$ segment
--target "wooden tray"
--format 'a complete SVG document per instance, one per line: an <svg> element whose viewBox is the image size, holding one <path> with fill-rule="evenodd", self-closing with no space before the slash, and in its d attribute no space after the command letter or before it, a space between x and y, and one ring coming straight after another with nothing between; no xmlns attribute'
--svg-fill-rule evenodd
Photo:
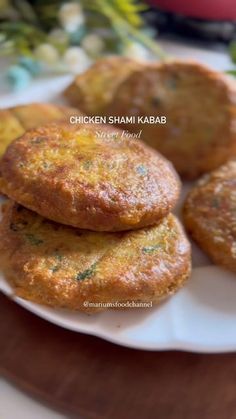
<svg viewBox="0 0 236 419"><path fill-rule="evenodd" d="M236 374L236 354L202 355L180 352L151 352L135 350L113 345L97 338L71 332L48 323L23 309L2 295L0 299L1 309L0 338L0 365L4 375L12 380L18 386L40 400L65 413L67 417L90 419L208 419L234 419L236 415L235 386Z"/></svg>

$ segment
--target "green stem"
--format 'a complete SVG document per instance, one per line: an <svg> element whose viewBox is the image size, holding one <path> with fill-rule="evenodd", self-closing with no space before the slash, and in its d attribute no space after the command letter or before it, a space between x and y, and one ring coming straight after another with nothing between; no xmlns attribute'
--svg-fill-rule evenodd
<svg viewBox="0 0 236 419"><path fill-rule="evenodd" d="M167 57L167 55L157 43L150 38L146 36L141 32L137 30L134 28L130 27L130 30L129 30L132 36L133 36L141 43L145 46L159 58L164 61Z"/></svg>
<svg viewBox="0 0 236 419"><path fill-rule="evenodd" d="M158 57L158 58L163 60L167 58L167 56L162 49L157 43L157 42L153 40L137 29L132 26L116 12L112 6L102 0L97 0L96 10L101 13L102 12L110 21L118 35L123 41L123 42L127 42L126 37L130 35L146 47Z"/></svg>

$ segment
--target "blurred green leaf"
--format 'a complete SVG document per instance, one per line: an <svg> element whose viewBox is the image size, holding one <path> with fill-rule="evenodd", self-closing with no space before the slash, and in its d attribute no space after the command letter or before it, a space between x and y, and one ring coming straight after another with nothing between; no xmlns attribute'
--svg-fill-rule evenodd
<svg viewBox="0 0 236 419"><path fill-rule="evenodd" d="M141 27L144 23L139 11L147 10L148 6L141 2L136 0L83 0L82 2L84 5L85 9L87 8L92 11L97 12L105 16L112 15L113 17L113 23L115 23L116 18L120 18L124 19L131 25L135 27Z"/></svg>
<svg viewBox="0 0 236 419"><path fill-rule="evenodd" d="M235 77L236 77L236 69L229 69L231 70L227 70L226 73Z"/></svg>
<svg viewBox="0 0 236 419"><path fill-rule="evenodd" d="M233 62L234 63L236 64L236 41L232 41L229 47L229 48L231 59Z"/></svg>
<svg viewBox="0 0 236 419"><path fill-rule="evenodd" d="M119 13L122 18L127 19L127 20L132 26L136 27L140 27L144 25L143 19L142 18L140 14L140 12L145 10L149 7L143 3L139 2L135 0L113 0L115 10Z"/></svg>
<svg viewBox="0 0 236 419"><path fill-rule="evenodd" d="M6 38L5 44L10 41L12 45L12 52L19 53L22 55L27 55L32 56L32 50L39 44L44 42L47 37L45 33L36 27L24 22L5 22L0 24L0 33L4 34ZM1 48L0 51L0 55L4 54L7 52L2 50L5 48ZM2 46L4 47L4 42Z"/></svg>
<svg viewBox="0 0 236 419"><path fill-rule="evenodd" d="M26 22L29 22L34 24L38 24L38 21L37 16L32 5L26 0L17 0L13 1L13 6L14 4L15 8L21 16Z"/></svg>

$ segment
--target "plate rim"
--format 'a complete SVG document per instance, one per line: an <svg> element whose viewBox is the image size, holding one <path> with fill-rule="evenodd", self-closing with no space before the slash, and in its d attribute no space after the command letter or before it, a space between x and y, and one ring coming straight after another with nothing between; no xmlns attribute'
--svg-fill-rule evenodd
<svg viewBox="0 0 236 419"><path fill-rule="evenodd" d="M75 327L73 323L65 321L63 318L59 320L55 317L50 315L45 311L39 308L44 306L21 298L15 295L12 288L2 274L0 279L0 291L9 299L34 315L52 324L70 331L100 338L114 344L133 349L149 351L166 351L170 350L181 351L186 351L194 353L210 353L214 354L221 353L231 353L236 352L236 343L226 343L222 342L216 345L194 342L195 343L189 342L185 339L179 339L175 337L171 338L169 342L154 342L152 343L143 341L136 342L133 338L125 337L124 339L120 338L118 334L111 334L107 331L103 332L100 328L97 330L85 325L79 325ZM217 268L213 265L209 265L207 266L196 267L192 270L205 270L205 268ZM6 283L6 289L2 284ZM51 308L45 306L46 309Z"/></svg>

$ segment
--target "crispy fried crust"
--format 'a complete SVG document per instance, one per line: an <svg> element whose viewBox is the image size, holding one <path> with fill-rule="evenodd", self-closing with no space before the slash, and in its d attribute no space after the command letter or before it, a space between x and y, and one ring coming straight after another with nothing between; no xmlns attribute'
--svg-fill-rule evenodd
<svg viewBox="0 0 236 419"><path fill-rule="evenodd" d="M2 160L1 169L4 182L2 186L6 195L39 214L55 221L81 228L98 231L117 231L137 228L154 224L172 209L179 195L180 183L172 166L160 155L145 145L141 141L123 138L120 131L116 129L116 137L113 130L104 126L75 126L64 124L52 124L28 132L10 145ZM101 137L96 132L104 133Z"/></svg>
<svg viewBox="0 0 236 419"><path fill-rule="evenodd" d="M75 105L85 113L91 115L98 114L102 114L103 110L112 99L117 86L130 74L135 70L141 68L145 64L125 57L110 56L96 61L94 65L82 74L78 75L69 87L65 90L64 95L74 107Z"/></svg>
<svg viewBox="0 0 236 419"><path fill-rule="evenodd" d="M50 104L34 103L24 105L20 105L6 109L0 109L0 157L4 153L8 145L15 139L22 135L26 130L55 121L68 121L71 115L82 115L82 113L76 109L68 107Z"/></svg>
<svg viewBox="0 0 236 419"><path fill-rule="evenodd" d="M210 174L204 176L190 192L186 200L183 213L185 226L192 236L200 246L210 257L215 263L223 266L231 271L236 272L236 161L230 161L225 165Z"/></svg>
<svg viewBox="0 0 236 419"><path fill-rule="evenodd" d="M104 310L104 307L86 307L83 302L100 303L122 302L131 301L156 303L161 299L169 296L182 287L191 271L190 246L177 219L171 214L161 221L159 225L130 232L116 233L99 233L79 230L57 224L47 220L13 202L9 202L5 207L2 221L0 227L0 261L3 272L18 296L41 304L91 312Z"/></svg>

